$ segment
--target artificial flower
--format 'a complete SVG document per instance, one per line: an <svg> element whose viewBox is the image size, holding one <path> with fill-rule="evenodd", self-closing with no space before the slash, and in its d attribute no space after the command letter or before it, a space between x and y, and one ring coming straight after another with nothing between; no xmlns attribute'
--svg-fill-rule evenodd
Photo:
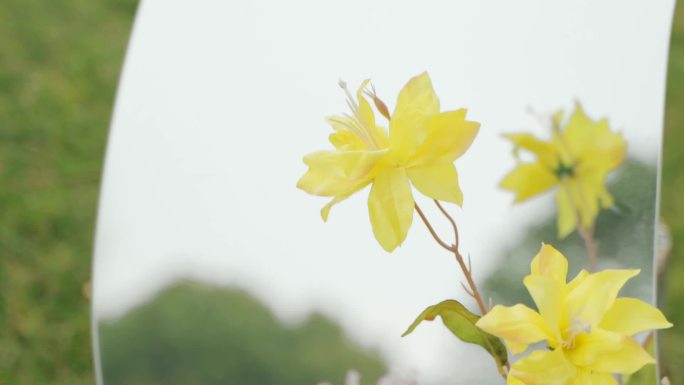
<svg viewBox="0 0 684 385"><path fill-rule="evenodd" d="M606 176L623 162L627 145L621 135L610 130L607 120L593 121L587 116L578 102L574 111L565 123L562 112L556 114L553 119L553 129L550 141L543 141L530 134L512 134L505 137L515 144L515 155L522 148L537 157L533 162L520 162L502 181L500 186L515 193L516 202L523 201L558 186L556 197L558 208L558 236L563 238L579 227L585 230L591 229L601 208L608 208L614 205L612 196L605 187Z"/></svg>
<svg viewBox="0 0 684 385"><path fill-rule="evenodd" d="M583 270L571 282L566 282L568 263L565 257L550 245L544 245L531 262L531 274L524 278L524 282L538 309L538 313L521 303L511 307L497 305L477 322L478 327L503 339L513 354L523 353L529 345L545 341L549 349L534 351L528 356L517 361L512 367L508 376L508 385L552 385L617 384L613 378L612 373L631 374L647 364L655 362L651 355L631 337L643 331L665 328L672 326L658 309L638 299L625 297L617 298L618 293L628 279L638 274L640 270L606 270L591 274Z"/></svg>
<svg viewBox="0 0 684 385"><path fill-rule="evenodd" d="M463 197L458 182L458 174L453 162L468 149L479 129L479 123L465 120L466 109L440 112L440 103L427 73L422 73L409 81L400 92L394 111L389 119L389 133L377 124L373 109L363 95L369 80L364 81L356 94L357 102L347 91L347 101L352 114L327 118L335 132L329 138L335 150L315 152L304 157L304 162L309 167L296 186L311 194L332 197L331 201L322 208L321 215L325 221L331 207L367 185L372 184L368 202L369 214L374 234L377 240L386 251L391 252L404 241L412 221L415 204L411 186L428 197L461 205ZM372 93L376 106L385 106Z"/></svg>

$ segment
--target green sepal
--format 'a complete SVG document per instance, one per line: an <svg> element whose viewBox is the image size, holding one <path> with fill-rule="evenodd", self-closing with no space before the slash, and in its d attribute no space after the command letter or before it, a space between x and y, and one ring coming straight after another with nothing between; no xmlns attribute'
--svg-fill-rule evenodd
<svg viewBox="0 0 684 385"><path fill-rule="evenodd" d="M506 348L501 340L497 337L487 333L475 325L480 317L466 309L462 304L454 300L446 300L424 310L410 326L402 336L403 337L409 334L423 321L432 321L438 316L440 316L444 324L456 337L465 342L478 345L485 349L494 359L499 368L507 364L508 360Z"/></svg>

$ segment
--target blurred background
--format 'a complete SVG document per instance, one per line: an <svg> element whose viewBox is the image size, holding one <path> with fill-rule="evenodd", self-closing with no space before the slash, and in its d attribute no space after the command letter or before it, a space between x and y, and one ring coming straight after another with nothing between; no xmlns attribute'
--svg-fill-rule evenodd
<svg viewBox="0 0 684 385"><path fill-rule="evenodd" d="M0 297L0 384L94 384L89 322L91 257L99 183L113 101L137 2L130 0L64 0L57 2L33 0L2 0L0 6ZM264 306L244 292L221 289L194 282L180 282L157 296L152 302L101 328L108 384L191 384L236 383L217 374L219 366L235 365L235 376L242 384L313 383L325 379L340 384L347 367L359 368L369 384L386 370L378 355L352 344L332 321L315 314L297 327L283 326ZM672 232L673 248L663 279L666 285L661 298L666 315L676 325L684 325L684 203L678 200L684 187L684 110L678 108L684 100L684 6L675 13L668 79L661 213ZM667 372L674 384L684 384L684 368L679 363L684 354L684 327L679 326L662 333L662 350ZM193 342L182 340L188 333L190 315L201 316L206 325L221 325L200 329ZM325 349L336 353L321 361L297 359ZM185 369L202 367L203 379L191 379ZM132 354L128 346L160 346L160 351L135 350ZM159 367L159 362L187 362L188 367ZM160 328L163 320L175 319L170 328ZM631 164L632 173L652 174ZM204 366L212 357L218 366ZM157 344L141 344L143 337ZM607 228L612 218L604 217Z"/></svg>

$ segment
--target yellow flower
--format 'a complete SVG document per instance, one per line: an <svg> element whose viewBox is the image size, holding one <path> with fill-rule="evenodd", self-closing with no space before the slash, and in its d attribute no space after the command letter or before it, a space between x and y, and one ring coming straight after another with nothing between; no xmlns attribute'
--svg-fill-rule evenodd
<svg viewBox="0 0 684 385"><path fill-rule="evenodd" d="M347 101L352 113L344 116L334 116L327 119L335 131L329 138L335 150L315 152L304 157L304 162L310 168L298 183L298 187L311 194L334 198L321 210L322 218L326 220L331 207L367 185L372 184L368 201L369 213L375 237L386 251L392 251L403 242L412 223L414 204L411 185L428 197L461 205L463 197L458 182L458 175L453 162L465 152L472 142L479 128L479 123L466 121L466 110L440 112L440 103L427 73L422 73L409 81L400 92L395 109L389 122L389 134L376 124L373 110L363 94L369 80L363 82L356 95L358 104L347 90ZM376 105L383 105L376 98Z"/></svg>
<svg viewBox="0 0 684 385"><path fill-rule="evenodd" d="M554 115L552 137L549 142L540 140L529 134L514 134L505 136L515 144L515 154L521 148L535 155L536 161L521 163L502 180L500 187L515 192L518 203L548 190L555 186L559 186L556 198L558 209L558 233L560 238L564 238L579 226L583 229L590 229L600 209L613 206L613 198L605 187L605 180L608 173L618 167L624 160L626 144L621 135L610 131L607 120L593 121L586 116L578 102L574 111L562 130L563 118L562 112Z"/></svg>
<svg viewBox="0 0 684 385"><path fill-rule="evenodd" d="M549 350L537 350L513 364L508 377L508 384L529 385L616 384L611 373L631 374L643 366L656 361L631 336L643 331L665 328L672 326L658 309L638 299L623 297L617 298L618 293L627 280L638 274L639 270L606 270L591 274L583 270L571 281L566 283L568 263L565 257L550 245L544 245L531 262L531 274L524 278L524 283L540 312L535 311L521 304L510 307L498 305L478 321L477 326L489 333L503 338L513 354L523 353L530 344L546 341Z"/></svg>

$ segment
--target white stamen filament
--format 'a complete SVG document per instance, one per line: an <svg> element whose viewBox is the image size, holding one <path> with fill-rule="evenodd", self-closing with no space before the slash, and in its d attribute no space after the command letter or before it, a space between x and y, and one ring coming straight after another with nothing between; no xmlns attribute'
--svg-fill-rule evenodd
<svg viewBox="0 0 684 385"><path fill-rule="evenodd" d="M379 146L376 142L369 128L364 125L359 114L359 107L358 105L349 91L346 84L343 80L339 80L338 84L344 91L347 98L346 102L353 115L344 114L344 116L350 119L351 123L345 122L338 119L332 119L336 122L351 130L355 134L365 143L368 148L372 150L379 149Z"/></svg>
<svg viewBox="0 0 684 385"><path fill-rule="evenodd" d="M585 322L581 319L577 317L573 317L570 326L566 329L564 335L567 337L560 343L564 348L571 349L575 347L575 338L579 335L583 333L590 333L591 329L591 325Z"/></svg>

